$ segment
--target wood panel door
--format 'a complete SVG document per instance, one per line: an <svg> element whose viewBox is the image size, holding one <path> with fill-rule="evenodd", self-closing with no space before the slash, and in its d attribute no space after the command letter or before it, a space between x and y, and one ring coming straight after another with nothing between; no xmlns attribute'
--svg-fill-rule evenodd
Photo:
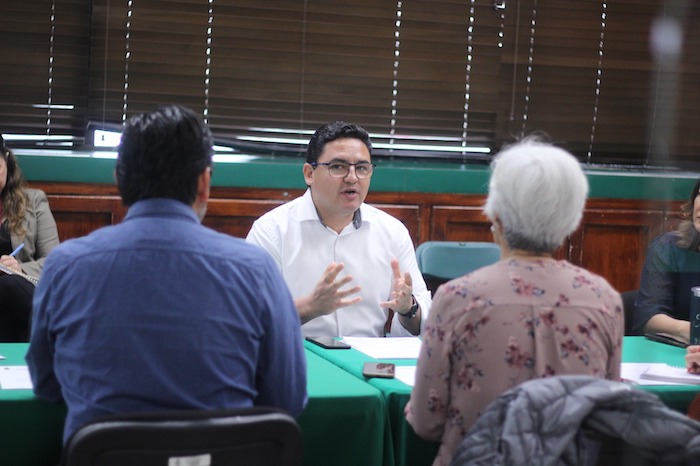
<svg viewBox="0 0 700 466"><path fill-rule="evenodd" d="M655 237L662 233L665 215L663 210L606 210L592 209L584 212L581 226L571 237L571 246L569 252L569 261L606 278L614 288L621 292L637 289L648 246Z"/></svg>
<svg viewBox="0 0 700 466"><path fill-rule="evenodd" d="M490 230L491 222L484 214L481 206L450 206L441 205L432 207L431 229L430 240L435 241L478 241L493 242L493 236Z"/></svg>

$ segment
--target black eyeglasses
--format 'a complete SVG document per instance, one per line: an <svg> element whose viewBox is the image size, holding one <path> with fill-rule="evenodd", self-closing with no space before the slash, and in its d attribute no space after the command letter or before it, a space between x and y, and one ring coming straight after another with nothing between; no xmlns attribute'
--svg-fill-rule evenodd
<svg viewBox="0 0 700 466"><path fill-rule="evenodd" d="M337 178L345 178L349 173L351 165L354 167L355 173L358 179L365 179L371 177L376 166L375 164L368 162L351 163L340 161L336 161L332 162L326 162L324 163L314 162L309 165L315 168L320 165L327 166L330 176Z"/></svg>

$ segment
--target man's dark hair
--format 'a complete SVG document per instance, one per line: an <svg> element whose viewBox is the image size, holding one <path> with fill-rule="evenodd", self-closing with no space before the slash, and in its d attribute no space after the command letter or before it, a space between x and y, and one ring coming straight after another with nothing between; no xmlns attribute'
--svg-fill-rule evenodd
<svg viewBox="0 0 700 466"><path fill-rule="evenodd" d="M198 177L212 162L213 142L210 130L193 111L181 106L170 105L132 118L128 121L123 132L118 150L116 169L117 184L125 206L129 207L138 201L153 198L166 198L178 200L190 206L196 200Z"/></svg>
<svg viewBox="0 0 700 466"><path fill-rule="evenodd" d="M348 138L357 139L363 142L371 156L372 148L372 144L368 132L363 128L357 125L340 121L334 121L318 128L311 138L308 144L306 162L311 163L317 162L327 143L342 138Z"/></svg>

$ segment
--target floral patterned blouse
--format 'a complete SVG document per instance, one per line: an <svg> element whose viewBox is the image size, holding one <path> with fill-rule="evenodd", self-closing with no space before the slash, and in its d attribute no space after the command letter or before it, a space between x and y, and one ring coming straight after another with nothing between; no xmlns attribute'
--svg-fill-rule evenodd
<svg viewBox="0 0 700 466"><path fill-rule="evenodd" d="M619 381L624 317L620 295L602 278L570 263L549 258L504 260L442 285L436 292L423 335L415 383L406 411L407 420L422 438L442 442L433 465L448 465L461 440L484 409L502 393L529 379L566 374L590 375Z"/></svg>

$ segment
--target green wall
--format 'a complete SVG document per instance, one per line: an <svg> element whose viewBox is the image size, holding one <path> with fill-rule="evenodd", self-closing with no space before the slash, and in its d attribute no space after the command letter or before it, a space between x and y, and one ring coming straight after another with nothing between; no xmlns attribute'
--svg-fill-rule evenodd
<svg viewBox="0 0 700 466"><path fill-rule="evenodd" d="M462 164L448 161L396 160L374 159L378 166L372 179L371 191L486 194L489 170L486 164ZM586 170L590 185L590 197L656 200L685 200L700 174L687 172L661 171L608 170L591 168ZM302 158L276 157L236 156L233 162L215 162L213 182L214 186L294 189L304 189L304 184L301 169L303 162ZM26 178L30 181L57 181L113 184L114 159L86 156L62 156L60 151L35 153L31 151L15 150Z"/></svg>

